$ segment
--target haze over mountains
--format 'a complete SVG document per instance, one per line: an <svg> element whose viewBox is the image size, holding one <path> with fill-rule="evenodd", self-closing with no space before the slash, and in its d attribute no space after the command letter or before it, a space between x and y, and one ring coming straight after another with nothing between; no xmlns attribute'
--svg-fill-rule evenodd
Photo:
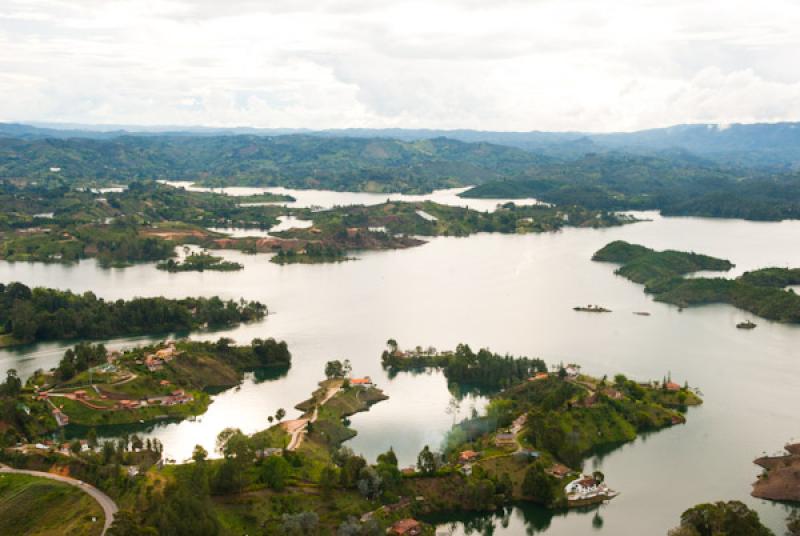
<svg viewBox="0 0 800 536"><path fill-rule="evenodd" d="M641 154L673 153L677 150L686 151L714 162L729 165L784 167L792 168L800 164L800 122L725 125L707 124L680 125L630 132L597 133L532 131L528 132L509 132L465 130L407 129L332 129L324 130L240 127L232 128L198 127L145 127L125 125L95 125L49 124L33 125L14 123L0 123L0 136L24 139L69 138L109 139L127 135L144 136L231 136L235 135L274 136L297 134L332 137L373 138L378 137L406 141L412 141L442 137L470 143L485 142L513 147L563 158L576 158L591 152L620 151Z"/></svg>
<svg viewBox="0 0 800 536"><path fill-rule="evenodd" d="M0 124L0 179L9 184L36 184L50 188L118 184L138 180L189 180L209 186L279 186L304 189L313 188L346 191L425 193L441 188L475 186L463 196L495 199L532 197L551 203L607 210L659 210L665 214L776 220L800 217L800 130L797 123L718 125L686 125L637 132L600 134L578 133L347 129L314 131L196 128L165 131L155 128L142 131L81 128L60 129L19 124Z"/></svg>

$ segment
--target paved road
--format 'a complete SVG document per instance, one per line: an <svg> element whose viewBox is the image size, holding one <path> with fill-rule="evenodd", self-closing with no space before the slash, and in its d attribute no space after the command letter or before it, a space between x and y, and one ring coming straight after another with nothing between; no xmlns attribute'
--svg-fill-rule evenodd
<svg viewBox="0 0 800 536"><path fill-rule="evenodd" d="M108 496L98 489L82 481L75 479L55 474L44 472L14 469L0 464L0 473L22 474L50 479L65 483L76 487L92 496L100 505L104 512L105 521L103 530L101 534L104 535L112 523L115 515L118 510L116 503Z"/></svg>

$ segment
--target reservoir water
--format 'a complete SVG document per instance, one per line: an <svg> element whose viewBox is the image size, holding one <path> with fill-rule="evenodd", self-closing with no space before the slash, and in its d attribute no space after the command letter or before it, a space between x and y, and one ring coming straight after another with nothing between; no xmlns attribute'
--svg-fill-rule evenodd
<svg viewBox="0 0 800 536"><path fill-rule="evenodd" d="M241 272L166 273L149 264L120 269L102 269L92 259L72 266L0 262L0 280L91 292L108 299L142 296L219 295L223 297L256 299L268 304L271 314L263 321L223 332L192 334L209 340L224 335L243 343L260 336L287 340L294 358L287 376L260 382L249 376L242 386L216 396L208 412L194 421L146 428L142 434L162 440L167 456L183 461L197 443L212 451L217 433L229 425L249 433L267 427L267 417L283 406L291 417L299 413L291 407L306 397L321 378L326 360L350 358L355 375L370 375L391 398L352 418L358 436L347 444L371 459L393 445L402 465L412 464L423 445L438 446L456 416L447 411L451 396L441 373L387 377L378 360L387 338L396 338L401 346L432 345L446 350L461 342L495 351L580 363L586 373L597 375L623 373L634 379L659 379L668 374L703 390L705 405L689 412L687 424L648 435L585 464L586 469L600 468L620 496L598 510L555 515L530 507L510 509L504 517L460 518L440 527L455 534L468 534L472 527L494 526L494 534L582 535L595 532L611 535L665 534L686 508L705 501L740 499L755 508L776 534L782 534L787 507L750 498L750 486L759 471L750 461L764 452L774 452L800 432L796 411L800 405L799 328L757 319L757 330L737 330L735 324L752 316L728 306L708 306L684 310L652 301L639 286L614 275L614 266L590 261L591 254L611 240L622 239L654 247L696 251L730 259L737 265L729 275L764 266L800 266L800 222L762 223L694 218L665 218L648 213L649 221L603 230L567 229L557 233L530 235L480 234L465 238L437 238L418 248L358 254L358 261L333 264L280 266L269 262L269 256L222 252L225 257L245 264ZM69 342L0 350L0 368L16 368L24 377L37 368L55 366ZM324 193L324 199L306 193L303 203L324 206L349 203L351 194ZM614 310L610 315L580 314L571 307L591 302ZM486 403L482 398L468 397L460 403L461 416ZM114 348L145 343L147 338L112 341ZM650 311L650 317L632 315L633 311Z"/></svg>

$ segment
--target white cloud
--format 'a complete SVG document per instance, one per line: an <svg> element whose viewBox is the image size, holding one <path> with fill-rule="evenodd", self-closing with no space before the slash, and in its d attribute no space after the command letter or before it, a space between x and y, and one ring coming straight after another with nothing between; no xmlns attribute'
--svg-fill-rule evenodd
<svg viewBox="0 0 800 536"><path fill-rule="evenodd" d="M0 119L100 123L290 127L382 127L386 126L512 130L624 130L689 122L774 121L800 119L800 63L795 59L800 39L800 5L793 1L695 0L509 0L489 3L477 0L403 1L373 0L226 0L113 1L109 0L7 0L0 9Z"/></svg>

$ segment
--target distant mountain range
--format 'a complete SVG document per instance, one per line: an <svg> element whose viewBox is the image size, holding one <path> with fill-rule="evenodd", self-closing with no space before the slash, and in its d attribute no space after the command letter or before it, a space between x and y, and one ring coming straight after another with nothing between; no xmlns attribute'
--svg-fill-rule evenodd
<svg viewBox="0 0 800 536"><path fill-rule="evenodd" d="M671 214L775 220L800 217L800 127L794 123L728 126L690 125L628 133L597 134L532 132L514 133L453 130L356 129L303 132L284 130L195 128L172 131L112 129L96 130L74 125L64 129L43 125L0 124L0 182L41 186L83 186L157 179L188 180L211 186L277 186L352 191L423 193L439 188L475 185L465 196L501 199L531 197L562 205L575 205L606 210L655 209Z"/></svg>
<svg viewBox="0 0 800 536"><path fill-rule="evenodd" d="M578 158L593 152L619 151L640 154L672 156L675 152L688 152L719 164L737 166L791 168L800 167L800 123L787 122L783 123L735 124L723 126L711 124L677 125L671 127L618 133L548 132L539 131L523 132L503 132L468 130L390 129L334 129L328 130L193 127L152 127L83 125L25 124L0 123L0 136L23 139L70 138L108 139L124 136L159 136L182 137L234 136L241 135L269 137L293 134L341 138L387 138L402 141L415 141L443 137L469 143L482 142L513 147L559 158Z"/></svg>

